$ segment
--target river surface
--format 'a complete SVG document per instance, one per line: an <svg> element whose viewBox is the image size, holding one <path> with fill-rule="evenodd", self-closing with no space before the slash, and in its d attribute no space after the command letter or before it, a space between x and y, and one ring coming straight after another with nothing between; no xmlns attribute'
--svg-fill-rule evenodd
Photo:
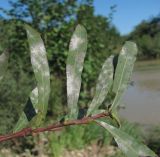
<svg viewBox="0 0 160 157"><path fill-rule="evenodd" d="M160 65L159 68L151 68L143 70L135 69L132 75L132 77L133 85L130 85L124 95L122 102L125 106L125 109L121 109L120 112L121 117L127 118L128 120L132 122L136 122L142 124L160 124Z"/></svg>

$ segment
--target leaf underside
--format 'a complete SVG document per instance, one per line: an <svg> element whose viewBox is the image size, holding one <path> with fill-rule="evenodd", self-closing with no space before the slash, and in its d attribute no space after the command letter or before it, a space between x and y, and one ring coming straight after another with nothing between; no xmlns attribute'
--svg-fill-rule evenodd
<svg viewBox="0 0 160 157"><path fill-rule="evenodd" d="M132 137L127 134L119 129L104 122L100 121L97 120L96 122L111 133L117 143L119 147L127 157L139 157L141 156L146 157L148 156L153 157L157 157L157 155L151 150L146 146L143 144L138 142Z"/></svg>
<svg viewBox="0 0 160 157"><path fill-rule="evenodd" d="M27 102L24 110L20 117L18 122L15 127L14 130L15 131L19 130L25 127L30 123L32 123L32 127L36 126L40 126L43 122L45 118L47 112L49 95L50 93L50 75L47 57L46 54L46 52L44 44L41 38L39 33L34 30L34 29L27 25L25 25L26 30L31 53L30 55L31 57L31 62L35 76L37 83L37 88L35 88L32 92L30 97L31 101L29 104L27 100ZM33 95L36 93L36 96ZM30 109L30 110L28 109L29 107ZM30 111L31 109L32 111L32 112ZM36 114L33 113L35 112Z"/></svg>
<svg viewBox="0 0 160 157"><path fill-rule="evenodd" d="M69 118L77 118L78 112L78 107L77 105L80 91L81 83L81 76L83 68L84 59L86 54L87 46L87 35L86 31L84 27L80 25L78 25L75 30L71 39L71 41L69 47L69 52L67 60L66 72L67 78L67 97L69 113Z"/></svg>
<svg viewBox="0 0 160 157"><path fill-rule="evenodd" d="M89 106L88 113L87 111L87 116L91 114L96 110L98 109L101 104L102 104L108 93L111 87L113 80L113 56L111 56L107 59L106 60L104 64L103 64L101 72L98 78L97 84L96 87L95 95L90 105Z"/></svg>
<svg viewBox="0 0 160 157"><path fill-rule="evenodd" d="M37 83L38 93L38 103L37 107L40 112L45 115L47 111L49 95L50 93L50 74L49 70L48 61L47 59L45 47L43 42L40 36L40 34L30 27L31 26L26 25L25 26L27 33L29 43L31 54L31 61L33 69Z"/></svg>
<svg viewBox="0 0 160 157"><path fill-rule="evenodd" d="M118 58L118 62L116 68L115 74L114 76L113 89L112 91L116 94L112 104L110 108L110 112L111 110L113 111L117 109L117 105L118 106L123 94L129 83L132 72L133 71L134 63L136 59L137 51L137 47L135 43L127 41L123 47L120 53Z"/></svg>

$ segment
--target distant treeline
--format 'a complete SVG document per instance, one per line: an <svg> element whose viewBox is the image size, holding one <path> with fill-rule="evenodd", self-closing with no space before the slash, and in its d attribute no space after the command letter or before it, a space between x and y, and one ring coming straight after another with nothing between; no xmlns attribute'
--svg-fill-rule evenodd
<svg viewBox="0 0 160 157"><path fill-rule="evenodd" d="M158 17L154 17L149 20L143 21L138 25L135 28L133 32L131 32L127 38L127 39L135 41L137 43L139 50L139 59L153 59L160 58L160 16L156 16Z"/></svg>

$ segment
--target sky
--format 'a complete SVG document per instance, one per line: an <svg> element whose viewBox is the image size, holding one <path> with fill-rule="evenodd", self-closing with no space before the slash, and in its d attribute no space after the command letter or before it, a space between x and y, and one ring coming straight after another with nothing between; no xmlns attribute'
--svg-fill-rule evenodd
<svg viewBox="0 0 160 157"><path fill-rule="evenodd" d="M134 28L137 25L143 20L145 20L150 19L150 18L159 14L160 14L160 0L94 0L95 12L95 14L106 16L110 13L110 7L117 4L116 11L113 16L113 20L112 22L116 27L122 35L124 35L130 33ZM8 0L0 0L0 7L7 8L9 8ZM15 1L17 0L13 0Z"/></svg>
<svg viewBox="0 0 160 157"><path fill-rule="evenodd" d="M110 10L110 6L115 5L117 5L116 12L114 13L113 20L113 24L116 26L120 33L124 35L127 34L133 30L135 26L139 24L142 20L147 20L156 15L160 14L160 0L95 0L94 4L95 8L95 13L98 14L106 16L109 14Z"/></svg>

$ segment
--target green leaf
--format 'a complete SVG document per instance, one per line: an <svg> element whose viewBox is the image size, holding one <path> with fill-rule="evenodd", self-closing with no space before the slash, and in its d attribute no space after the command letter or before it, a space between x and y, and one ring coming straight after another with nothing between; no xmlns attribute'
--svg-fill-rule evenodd
<svg viewBox="0 0 160 157"><path fill-rule="evenodd" d="M37 87L33 89L30 95L31 102L32 102L35 109L39 109L37 108L38 100L38 88Z"/></svg>
<svg viewBox="0 0 160 157"><path fill-rule="evenodd" d="M154 157L158 156L155 153L146 146L143 144L138 142L132 137L127 134L119 129L104 122L100 121L95 121L104 128L108 130L112 135L117 143L120 149L125 153L127 157L137 157L141 156L145 157L147 156Z"/></svg>
<svg viewBox="0 0 160 157"><path fill-rule="evenodd" d="M120 129L121 125L121 123L119 118L118 115L117 110L113 111L115 112L111 112L111 116L110 116L114 121L115 119L115 121Z"/></svg>
<svg viewBox="0 0 160 157"><path fill-rule="evenodd" d="M15 132L19 131L24 128L27 127L28 127L28 125L30 122L36 115L32 114L31 116L31 114L27 116L28 113L25 112L23 110L22 114L21 114L19 119L13 130L13 132ZM25 106L25 109L27 106L27 112L29 112L28 111L37 113L38 96L38 89L37 87L31 92L30 97L31 103L32 103L34 108L33 108L30 106L28 100ZM34 109L36 111L31 111ZM28 117L29 116L31 117Z"/></svg>
<svg viewBox="0 0 160 157"><path fill-rule="evenodd" d="M89 106L88 113L87 111L87 116L91 114L96 110L97 110L102 103L106 97L111 87L113 80L113 56L110 56L105 62L103 65L101 72L99 76L98 81L96 86L96 90L95 95L90 105Z"/></svg>
<svg viewBox="0 0 160 157"><path fill-rule="evenodd" d="M7 51L3 52L0 56L0 82L3 78L4 74L6 71L8 64L8 56L9 56Z"/></svg>
<svg viewBox="0 0 160 157"><path fill-rule="evenodd" d="M84 60L87 48L87 35L86 31L84 27L80 25L78 25L75 30L71 39L71 41L69 47L69 52L67 60L66 72L67 78L67 98L68 102L69 114L70 118L77 118L78 113L78 109L77 105L80 91L81 83L81 72L82 74Z"/></svg>
<svg viewBox="0 0 160 157"><path fill-rule="evenodd" d="M116 68L114 79L113 86L113 92L117 94L116 95L111 106L109 110L115 111L123 94L128 85L133 69L135 60L136 60L137 48L136 44L128 41L129 42L126 42L122 49L120 54L118 58L118 62Z"/></svg>
<svg viewBox="0 0 160 157"><path fill-rule="evenodd" d="M17 123L16 124L13 129L13 133L15 133L21 130L26 127L27 127L27 126L29 122L24 112L22 112Z"/></svg>
<svg viewBox="0 0 160 157"><path fill-rule="evenodd" d="M107 111L103 109L98 109L96 110L92 113L93 116L101 113L105 113Z"/></svg>
<svg viewBox="0 0 160 157"><path fill-rule="evenodd" d="M37 118L38 120L36 125L39 126L44 121L46 114L48 106L48 102L50 91L50 75L48 63L45 47L39 33L37 32L29 26L27 25L25 25L25 26L27 33L29 43L31 54L31 61L32 65L36 80L37 80L38 94L37 114L38 117Z"/></svg>

